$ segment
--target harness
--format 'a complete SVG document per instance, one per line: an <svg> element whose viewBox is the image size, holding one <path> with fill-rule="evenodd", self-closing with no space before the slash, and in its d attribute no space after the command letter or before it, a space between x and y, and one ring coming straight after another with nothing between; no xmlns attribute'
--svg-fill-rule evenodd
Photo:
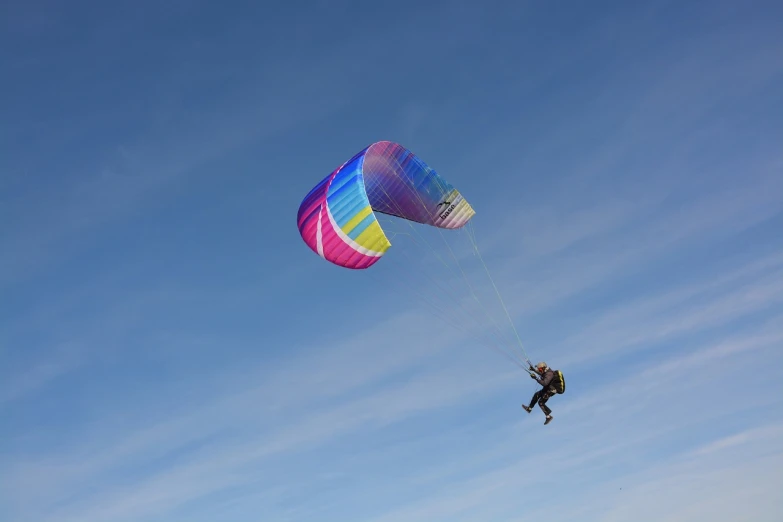
<svg viewBox="0 0 783 522"><path fill-rule="evenodd" d="M564 394L566 387L564 377L560 370L555 370L555 375L552 384L559 395L560 394Z"/></svg>

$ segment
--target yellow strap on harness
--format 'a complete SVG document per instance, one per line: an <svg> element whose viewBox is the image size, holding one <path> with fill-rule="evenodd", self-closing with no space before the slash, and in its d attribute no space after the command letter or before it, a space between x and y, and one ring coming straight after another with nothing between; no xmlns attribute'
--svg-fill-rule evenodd
<svg viewBox="0 0 783 522"><path fill-rule="evenodd" d="M565 389L565 384L564 377L561 371L557 369L556 374L557 378L559 382L558 390L560 393L564 393Z"/></svg>

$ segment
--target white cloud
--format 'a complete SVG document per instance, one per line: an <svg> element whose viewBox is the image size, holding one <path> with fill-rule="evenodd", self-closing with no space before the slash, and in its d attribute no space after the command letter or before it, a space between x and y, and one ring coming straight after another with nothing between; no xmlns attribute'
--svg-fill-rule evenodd
<svg viewBox="0 0 783 522"><path fill-rule="evenodd" d="M620 304L599 315L583 329L564 340L563 345L570 354L568 364L585 363L615 352L632 350L639 345L674 338L689 333L723 325L756 312L773 309L783 303L783 257L776 254L720 275L716 278L690 284L652 296Z"/></svg>
<svg viewBox="0 0 783 522"><path fill-rule="evenodd" d="M16 401L43 388L59 377L79 367L84 361L82 354L83 349L68 345L56 347L47 358L36 363L28 369L20 373L14 374L6 370L7 375L5 380L0 383L0 412L6 402Z"/></svg>
<svg viewBox="0 0 783 522"><path fill-rule="evenodd" d="M466 399L470 402L508 384L506 379L518 377L515 371L501 378L474 366L468 371L454 362L461 358L453 353L450 362L434 373L421 364L426 358L442 357L457 344L455 335L443 332L435 343L419 345L420 331L431 329L430 319L413 313L389 319L385 325L376 325L337 345L284 361L281 365L253 370L237 379L209 403L185 402L175 416L166 419L163 411L152 411L135 420L132 431L111 431L116 420L110 417L81 436L87 445L71 447L64 456L22 458L7 468L2 481L21 509L48 509L69 499L82 487L99 480L109 490L100 495L101 508L117 516L125 512L153 512L160 503L171 507L232 484L239 469L259 459L321 446L345 433L383 427L419 413L452 405ZM197 447L186 465L151 475L112 493L113 474L152 463L191 446ZM76 507L67 508L78 520L87 516L83 509L92 513L92 501L75 495ZM160 484L175 480L181 486L163 495ZM386 336L385 332L404 332L410 341L401 343L400 336ZM402 382L397 374L404 371L413 376ZM376 340L371 350L367 345L368 336ZM376 383L389 381L379 388Z"/></svg>

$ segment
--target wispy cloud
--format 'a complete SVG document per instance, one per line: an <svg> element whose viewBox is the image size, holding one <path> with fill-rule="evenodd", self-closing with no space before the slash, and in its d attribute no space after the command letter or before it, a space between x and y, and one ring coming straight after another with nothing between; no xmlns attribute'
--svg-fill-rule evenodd
<svg viewBox="0 0 783 522"><path fill-rule="evenodd" d="M31 367L19 373L11 375L0 385L0 410L4 403L17 400L40 389L58 377L71 371L83 363L83 356L75 350L66 347L55 351L47 358L35 364Z"/></svg>
<svg viewBox="0 0 783 522"><path fill-rule="evenodd" d="M518 377L514 371L501 380L489 373L483 380L475 367L468 371L461 366L447 367L436 373L426 371L419 377L399 382L395 374L416 367L424 359L443 354L455 341L450 335L441 336L440 342L423 347L414 342L418 335L415 316L391 318L385 330L399 332L403 323L412 341L405 350L384 346L382 340L369 352L364 340L368 334L362 331L356 338L321 352L286 362L280 367L260 368L246 377L262 383L245 388L238 384L207 404L196 402L174 417L159 420L128 433L124 430L115 433L99 423L92 434L86 432L81 438L89 444L71 448L67 459L55 457L13 466L4 481L8 491L16 489L15 500L28 508L50 506L56 520L64 516L56 506L71 496L74 485L99 480L108 490L102 493L102 508L110 513L81 511L94 503L90 496L76 503L80 510L66 509L78 519L109 516L114 519L124 513L150 514L160 508L160 502L171 508L210 492L231 486L236 473L258 460L292 451L303 451L323 445L345 433L378 428L428 410L442 408L471 396L471 401L507 384L506 379ZM141 479L132 486L123 486L112 477L123 469L133 470L182 451L191 455L186 463ZM376 324L371 331L374 336L396 346L400 338L388 336ZM172 480L181 485L164 496L160 488ZM363 393L367 385L390 380L385 388L374 387ZM428 322L419 317L419 328L425 328ZM39 486L34 490L27 489L33 482Z"/></svg>
<svg viewBox="0 0 783 522"><path fill-rule="evenodd" d="M692 453L692 457L697 458L711 453L722 452L729 449L735 449L740 446L752 444L770 442L769 439L778 440L783 434L783 425L779 424L774 424L758 428L754 428L710 442L696 449Z"/></svg>
<svg viewBox="0 0 783 522"><path fill-rule="evenodd" d="M774 471L779 464L783 450L779 436L781 428L779 414L760 425L701 445L680 454L664 454L662 447L693 432L742 407L742 402L707 401L710 392L702 388L715 382L714 376L694 373L691 364L667 364L665 381L660 372L642 371L593 390L569 408L554 408L570 425L554 434L533 433L526 418L525 429L513 434L515 443L525 440L521 448L502 442L506 450L505 464L493 465L489 471L470 474L466 481L457 473L443 490L429 489L420 501L392 511L374 520L467 520L482 519L525 520L546 514L554 520L619 520L631 517L641 520L677 519L687 520L712 513L716 520L734 520L737 514L733 509L716 516L724 506L721 497L708 492L722 491L730 497L732 489L738 497L754 497L760 504L757 509L763 520L774 520L776 509L772 501L783 477ZM693 400L681 400L684 394L697 397L701 411L686 408ZM651 402L672 406L667 420L660 408L650 409ZM650 499L662 497L672 498L662 507ZM722 372L724 379L733 373L728 362ZM709 487L693 489L694 482L709 483ZM599 432L593 428L597 418L604 426ZM658 455L654 462L648 464L647 455ZM547 499L538 504L530 499ZM651 422L639 422L646 415ZM651 394L651 400L639 400ZM553 511L552 504L562 508ZM737 393L744 397L738 386Z"/></svg>
<svg viewBox="0 0 783 522"><path fill-rule="evenodd" d="M349 347L323 354L324 361L332 358L329 366L296 363L286 371L278 367L266 375L292 376L303 373L301 395L272 398L282 384L274 379L259 387L241 390L207 405L196 405L185 414L110 442L105 451L66 465L46 460L23 469L11 469L15 487L36 483L40 494L60 490L63 501L75 485L99 479L105 485L96 496L78 497L58 509L56 502L48 508L51 520L73 520L133 519L176 508L203 496L246 483L261 459L279 459L281 455L308 451L360 433L376 431L412 416L470 400L482 401L509 390L509 384L487 372L485 383L473 369L459 365L434 373L427 371L412 380L392 381L384 388L369 390L365 396L344 395L350 388L361 390L365 381L355 381L341 390L316 377L320 371L341 381L340 367L347 369L345 375L363 372L346 363L355 352ZM570 437L564 432L556 434L554 446L542 455L520 456L540 443L545 434L522 434L518 428L500 437L502 451L480 451L476 460L461 471L458 465L451 471L454 479L485 461L494 462L510 456L522 459L519 463L467 481L450 485L437 505L424 504L391 514L379 520L405 518L412 520L458 519L459 514L470 518L473 508L487 516L486 506L494 495L505 495L512 489L535 488L535 474L529 471L545 467L553 472L567 473L572 469L585 473L585 460L600 467L601 459L625 446L628 454L635 445L645 445L681 429L675 423L663 428L663 432L642 433L647 424L636 421L637 430L619 432L610 425L599 434L583 440L581 445L557 446ZM780 345L779 324L770 325L778 328L777 336L745 341L730 347L725 343L712 345L700 352L690 352L597 388L566 407L555 406L560 423L569 422L568 434L575 426L592 424L596 415L620 414L616 422L628 423L624 416L644 414L644 402L638 398L652 392L660 404L677 400L679 393L692 393L715 378L708 373L705 381L690 378L686 387L676 385L695 369L717 356L728 357L739 355L748 349ZM116 482L112 475L127 466L128 460L147 462L185 450L188 458L127 483ZM375 371L368 367L375 381L396 372L395 366L378 365ZM397 356L409 365L421 357L414 349ZM440 483L445 477L441 471L420 485ZM716 414L721 404L700 413L702 420ZM313 406L304 406L300 400L313 397ZM37 495L36 506L46 506L45 501ZM696 456L709 452L702 448L691 453ZM321 393L331 394L333 399L324 401ZM725 375L734 365L726 360ZM530 483L519 482L521 476L529 476ZM519 374L507 375L515 381Z"/></svg>
<svg viewBox="0 0 783 522"><path fill-rule="evenodd" d="M625 303L611 309L590 321L587 327L563 341L564 349L573 354L569 357L570 363L583 362L605 356L609 353L633 349L641 345L672 339L687 333L718 327L747 316L755 312L780 309L783 286L783 257L777 254L749 264L727 274L695 284L687 284L667 293ZM572 350L578 346L584 349L577 351Z"/></svg>
<svg viewBox="0 0 783 522"><path fill-rule="evenodd" d="M235 486L248 479L247 473L264 465L259 459L278 457L292 451L301 452L323 445L345 434L382 427L412 415L447 406L470 395L476 400L476 394L488 393L487 385L480 382L467 387L458 387L455 383L464 382L466 377L447 372L440 376L433 376L360 399L317 411L295 420L280 418L273 421L279 428L261 427L261 437L236 441L234 436L226 434L227 442L212 442L208 439L183 464L170 466L161 472L148 475L130 485L109 487L100 492L98 497L89 496L62 510L56 508L47 516L53 520L96 520L140 517L175 508L204 495ZM168 441L175 439L179 444L169 451L176 451L194 442L187 435L187 431L166 429L139 445L133 453L122 456L123 460L134 455L150 456L151 443L157 440ZM243 415L235 408L230 416L236 429L237 415ZM103 467L96 478L103 476L111 481L105 474L114 470ZM206 437L207 433L203 428L199 430L199 439ZM263 408L249 410L263 416ZM60 483L60 487L70 487L71 481ZM252 417L245 416L245 422L254 424ZM239 427L241 433L247 428Z"/></svg>

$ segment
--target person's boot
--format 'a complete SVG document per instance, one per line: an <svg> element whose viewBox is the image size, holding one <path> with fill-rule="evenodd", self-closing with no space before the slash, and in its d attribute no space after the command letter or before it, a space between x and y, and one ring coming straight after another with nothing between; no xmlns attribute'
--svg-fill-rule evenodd
<svg viewBox="0 0 783 522"><path fill-rule="evenodd" d="M553 416L550 414L551 415L547 415L544 424L545 425L547 424L553 420Z"/></svg>
<svg viewBox="0 0 783 522"><path fill-rule="evenodd" d="M533 409L523 404L522 407L527 413L531 413L532 410Z"/></svg>

